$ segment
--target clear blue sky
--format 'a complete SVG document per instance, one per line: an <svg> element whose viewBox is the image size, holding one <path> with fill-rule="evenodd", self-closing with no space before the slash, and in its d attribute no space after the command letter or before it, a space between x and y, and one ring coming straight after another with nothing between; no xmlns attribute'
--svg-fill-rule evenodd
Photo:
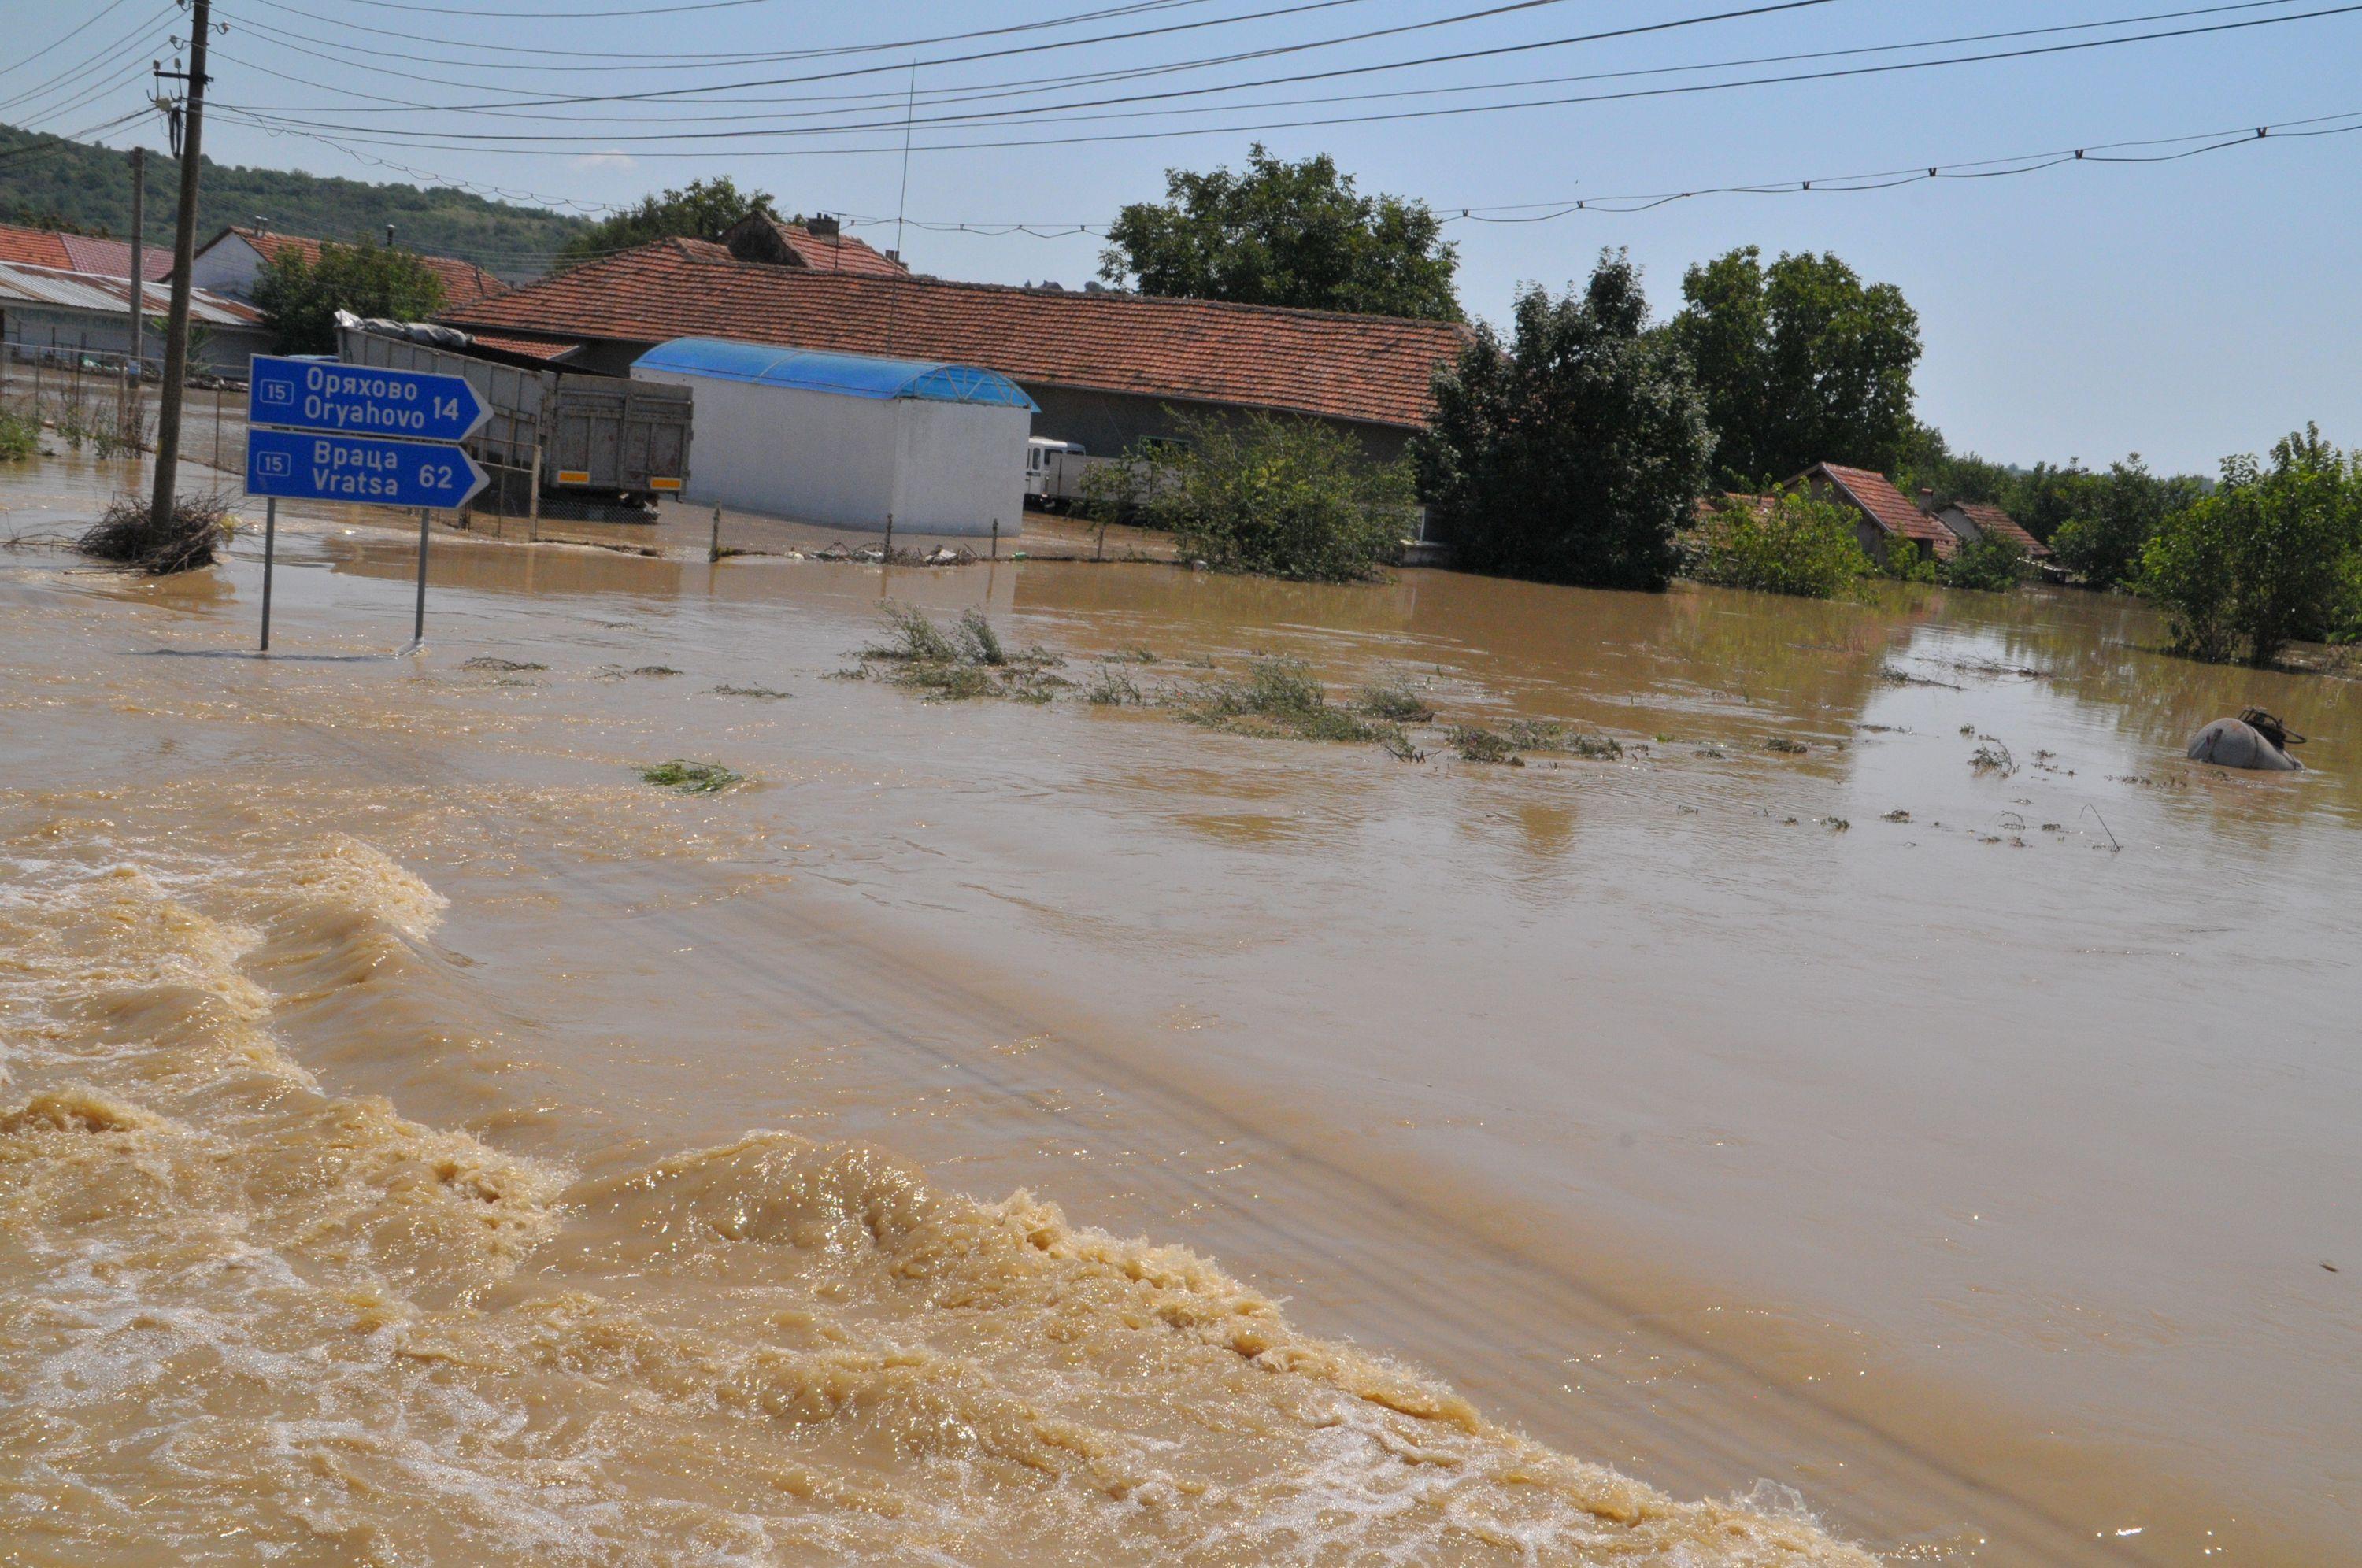
<svg viewBox="0 0 2362 1568"><path fill-rule="evenodd" d="M763 0L599 20L581 13L665 6L665 0L441 0L452 15L388 0L220 0L216 97L293 122L460 132L460 142L371 153L457 180L592 204L623 204L657 186L722 172L774 193L783 208L891 217L903 199L900 120L908 62L998 48L1017 53L920 70L918 116L1031 109L992 128L916 129L906 209L915 220L1103 225L1122 203L1158 196L1165 167L1236 163L1257 137L1288 158L1327 150L1368 190L1421 197L1440 210L1859 173L2362 112L2362 11L2068 53L1723 91L1363 124L1244 130L1256 122L1490 104L1869 65L2322 12L2338 0L2283 0L2233 8L2179 0L1834 0L1633 37L1147 103L1139 97L1746 10L1766 0L1560 0L1354 43L1341 38L1484 10L1482 0L1356 0L1250 21L1290 0L1042 0L858 6ZM1683 269L1736 245L1830 250L1908 294L1924 325L1919 409L1959 447L2015 462L2145 453L2158 467L2202 469L2312 418L2343 444L2362 444L2362 309L2356 309L2362 135L2280 139L2149 167L2073 165L2020 178L1943 181L1867 193L1710 197L1620 215L1591 212L1529 225L1452 222L1471 314L1499 320L1521 282L1565 285L1606 246L1629 247L1661 312L1677 306ZM9 0L0 119L72 133L138 109L149 60L185 21L160 0L117 0L83 32L27 61L107 0ZM909 231L903 247L917 268L953 278L1078 284L1096 271L1098 239ZM364 178L388 177L334 146L234 123L226 113L207 127L212 157ZM740 90L741 104L676 98L430 115L365 110L557 95L659 92L884 65L887 72ZM839 49L1065 17L1092 9L1127 13L970 41L708 70L655 55ZM2204 9L2208 14L1980 44L1836 57L1827 51ZM1786 64L1513 87L1503 83L1810 53ZM1089 76L1306 43L1294 52L1091 84ZM1178 130L1184 137L951 149L941 144ZM781 138L778 128L851 117L894 122L885 132ZM517 132L587 138L524 153L491 149L481 138ZM929 107L929 97L1023 81L1030 94ZM1058 41L1203 20L1199 29L1057 50ZM633 141L652 133L746 128L768 140ZM100 137L116 146L161 141L151 115ZM1307 106L1288 100L1432 89L1474 89Z"/></svg>

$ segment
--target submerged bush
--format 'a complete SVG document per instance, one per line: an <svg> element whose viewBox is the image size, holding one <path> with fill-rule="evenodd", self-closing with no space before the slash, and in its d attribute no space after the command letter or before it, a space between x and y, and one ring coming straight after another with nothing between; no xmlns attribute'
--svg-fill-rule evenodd
<svg viewBox="0 0 2362 1568"><path fill-rule="evenodd" d="M125 495L114 501L101 518L78 539L76 548L82 554L154 575L164 575L210 566L231 536L233 523L226 494L177 499L170 515L160 521L154 515L149 501Z"/></svg>
<svg viewBox="0 0 2362 1568"><path fill-rule="evenodd" d="M2025 550L2014 543L1992 534L1976 540L1964 542L1950 558L1937 564L1937 578L1945 586L1998 592L2012 591L2025 580L2028 558Z"/></svg>
<svg viewBox="0 0 2362 1568"><path fill-rule="evenodd" d="M1721 586L1813 598L1832 598L1879 569L1860 545L1851 513L1800 491L1785 491L1768 496L1727 495L1687 538L1688 575Z"/></svg>
<svg viewBox="0 0 2362 1568"><path fill-rule="evenodd" d="M33 455L38 448L39 425L20 415L0 409L0 460L20 460Z"/></svg>
<svg viewBox="0 0 2362 1568"><path fill-rule="evenodd" d="M887 639L857 651L866 674L868 663L884 664L886 680L945 701L996 696L1038 702L1051 701L1051 688L1069 684L1049 671L1063 660L1038 646L1011 654L982 612L970 608L949 633L917 608L889 602L880 608L887 624Z"/></svg>
<svg viewBox="0 0 2362 1568"><path fill-rule="evenodd" d="M1244 680L1209 681L1180 696L1177 705L1181 716L1194 723L1242 734L1343 742L1379 742L1402 756L1409 746L1398 723L1367 718L1328 701L1324 690L1304 660L1275 656L1254 659Z"/></svg>
<svg viewBox="0 0 2362 1568"><path fill-rule="evenodd" d="M1148 447L1131 461L1099 470L1126 477L1109 482L1121 491L1120 498L1088 496L1086 507L1104 522L1109 506L1125 507L1142 524L1172 533L1184 558L1201 559L1213 569L1302 580L1349 581L1367 579L1392 558L1407 526L1414 496L1406 465L1373 463L1355 438L1325 424L1255 412L1240 417L1184 417L1184 442Z"/></svg>

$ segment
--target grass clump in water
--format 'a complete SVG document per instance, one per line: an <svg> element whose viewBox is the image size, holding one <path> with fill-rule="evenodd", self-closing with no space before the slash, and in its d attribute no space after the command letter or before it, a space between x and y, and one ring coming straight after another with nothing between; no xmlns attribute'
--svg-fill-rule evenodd
<svg viewBox="0 0 2362 1568"><path fill-rule="evenodd" d="M726 790L743 781L743 775L721 764L676 758L657 764L643 766L639 771L644 782L692 794L710 794Z"/></svg>
<svg viewBox="0 0 2362 1568"><path fill-rule="evenodd" d="M756 686L742 686L723 682L711 689L714 694L734 697L782 700L792 697L794 693Z"/></svg>
<svg viewBox="0 0 2362 1568"><path fill-rule="evenodd" d="M495 656L479 656L466 660L460 668L471 671L500 673L513 673L546 670L546 663L517 661Z"/></svg>
<svg viewBox="0 0 2362 1568"><path fill-rule="evenodd" d="M1506 724L1504 739L1514 750L1560 753L1594 760L1620 760L1625 756L1623 745L1610 736L1592 736L1577 731L1561 721L1517 719Z"/></svg>
<svg viewBox="0 0 2362 1568"><path fill-rule="evenodd" d="M1397 723L1366 718L1347 708L1330 704L1322 687L1303 659L1274 655L1254 659L1244 680L1206 681L1178 700L1177 710L1186 720L1209 727L1252 735L1352 743L1408 744Z"/></svg>
<svg viewBox="0 0 2362 1568"><path fill-rule="evenodd" d="M1359 712L1372 718L1399 723L1431 723L1437 715L1433 710L1408 683L1397 680L1369 685L1362 689L1355 705Z"/></svg>
<svg viewBox="0 0 2362 1568"><path fill-rule="evenodd" d="M234 526L226 494L177 499L171 514L160 522L153 517L149 502L129 496L119 496L75 544L79 553L152 575L167 575L213 565L216 551L226 544Z"/></svg>
<svg viewBox="0 0 2362 1568"><path fill-rule="evenodd" d="M1130 676L1116 668L1101 668L1082 685L1082 694L1085 701L1093 705L1111 706L1138 705L1145 701L1142 692Z"/></svg>
<svg viewBox="0 0 2362 1568"><path fill-rule="evenodd" d="M1048 672L1064 660L1038 645L1011 654L982 612L970 608L949 632L915 607L889 602L881 609L887 623L886 639L858 651L865 673L875 664L881 678L938 700L957 701L996 696L1036 703L1051 701L1055 688L1070 683Z"/></svg>
<svg viewBox="0 0 2362 1568"><path fill-rule="evenodd" d="M1454 748L1464 760L1481 764L1523 767L1523 762L1509 738L1498 733L1477 726L1452 726L1447 734Z"/></svg>

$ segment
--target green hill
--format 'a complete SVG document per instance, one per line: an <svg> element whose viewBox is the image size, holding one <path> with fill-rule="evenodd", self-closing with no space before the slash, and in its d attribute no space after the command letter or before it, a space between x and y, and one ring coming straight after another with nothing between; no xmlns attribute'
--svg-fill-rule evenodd
<svg viewBox="0 0 2362 1568"><path fill-rule="evenodd" d="M446 189L376 183L286 171L224 165L206 158L202 165L199 241L229 223L246 224L260 214L280 232L347 241L381 237L386 224L396 226L396 242L406 248L468 259L513 282L546 272L546 258L589 226L586 220ZM42 223L53 220L89 232L123 236L128 233L130 195L127 152L0 125L0 221ZM177 204L179 164L160 152L149 158L146 224L149 242L170 246Z"/></svg>

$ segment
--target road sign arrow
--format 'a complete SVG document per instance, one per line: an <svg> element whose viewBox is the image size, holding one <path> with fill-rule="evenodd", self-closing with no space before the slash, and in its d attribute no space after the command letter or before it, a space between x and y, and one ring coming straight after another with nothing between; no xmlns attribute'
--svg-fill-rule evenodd
<svg viewBox="0 0 2362 1568"><path fill-rule="evenodd" d="M487 474L463 450L452 446L324 433L257 428L248 430L246 493L259 497L330 501L403 507L458 509L489 481Z"/></svg>
<svg viewBox="0 0 2362 1568"><path fill-rule="evenodd" d="M465 377L268 356L254 356L251 362L248 416L251 426L270 425L425 441L458 442L475 433L490 417L491 409Z"/></svg>

